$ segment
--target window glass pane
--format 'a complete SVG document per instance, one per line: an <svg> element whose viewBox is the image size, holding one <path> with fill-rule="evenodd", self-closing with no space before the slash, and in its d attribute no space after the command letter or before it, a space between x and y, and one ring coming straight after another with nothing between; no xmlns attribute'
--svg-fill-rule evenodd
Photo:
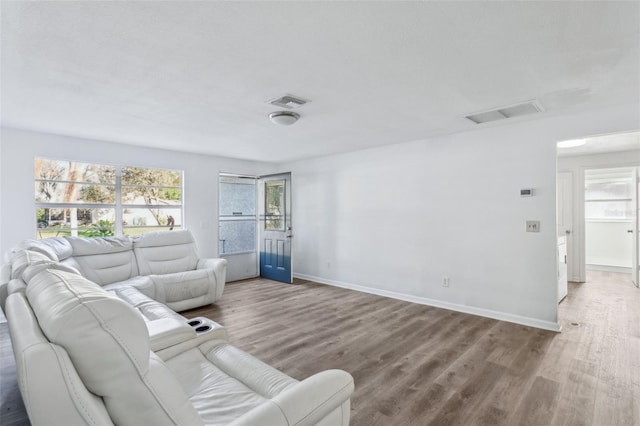
<svg viewBox="0 0 640 426"><path fill-rule="evenodd" d="M169 187L160 187L139 186L135 187L122 187L122 205L170 205L177 206L181 205L181 189Z"/></svg>
<svg viewBox="0 0 640 426"><path fill-rule="evenodd" d="M79 236L83 237L102 236L110 236L114 235L115 209L111 208L36 208L37 224L37 238L43 238L61 236Z"/></svg>
<svg viewBox="0 0 640 426"><path fill-rule="evenodd" d="M589 201L585 203L585 219L630 219L633 214L633 206L631 201Z"/></svg>
<svg viewBox="0 0 640 426"><path fill-rule="evenodd" d="M150 232L163 230L180 229L182 226L182 212L180 208L175 209L173 208L168 209L164 208L125 208L123 211L123 230L125 235L132 235L136 233L142 233L142 228L147 229L143 232ZM132 228L137 228L138 230L134 232Z"/></svg>
<svg viewBox="0 0 640 426"><path fill-rule="evenodd" d="M587 180L585 183L585 196L586 200L599 200L620 199L631 198L633 193L633 183L631 179L608 179L606 180Z"/></svg>
<svg viewBox="0 0 640 426"><path fill-rule="evenodd" d="M219 222L219 253L224 254L255 251L256 241L256 224L255 220L229 220Z"/></svg>
<svg viewBox="0 0 640 426"><path fill-rule="evenodd" d="M115 167L113 166L85 163L36 158L35 163L35 180L42 180L65 181L75 182L115 184Z"/></svg>
<svg viewBox="0 0 640 426"><path fill-rule="evenodd" d="M265 229L270 230L278 230L285 231L285 180L265 181Z"/></svg>
<svg viewBox="0 0 640 426"><path fill-rule="evenodd" d="M68 203L72 204L79 203L110 204L115 204L115 186L111 185L106 185L70 183L47 181L35 181L35 201L39 203Z"/></svg>
<svg viewBox="0 0 640 426"><path fill-rule="evenodd" d="M221 178L219 200L219 212L220 216L254 216L256 213L256 194L255 179L245 182L223 182Z"/></svg>
<svg viewBox="0 0 640 426"><path fill-rule="evenodd" d="M142 186L147 185L151 186L178 187L182 187L182 172L177 170L156 169L136 167L122 167L122 184L125 185Z"/></svg>

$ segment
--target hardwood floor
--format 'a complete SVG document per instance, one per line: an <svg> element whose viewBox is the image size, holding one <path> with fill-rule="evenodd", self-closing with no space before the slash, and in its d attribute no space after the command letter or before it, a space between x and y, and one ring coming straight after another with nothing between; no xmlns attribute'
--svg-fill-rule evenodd
<svg viewBox="0 0 640 426"><path fill-rule="evenodd" d="M560 305L560 321L564 331L558 334L508 323L307 282L291 286L260 280L229 284L219 305L187 312L187 316L207 316L227 326L232 343L299 380L326 368L342 368L354 376L356 387L352 400L352 426L386 425L640 425L640 292L629 281L627 274L591 273L587 284L570 283L569 295Z"/></svg>
<svg viewBox="0 0 640 426"><path fill-rule="evenodd" d="M217 304L182 313L187 317L206 316L226 326L232 343L298 380L327 368L342 368L354 376L356 388L352 398L352 425L636 425L640 424L640 293L623 274L592 272L585 284L569 283L569 294L560 306L561 333L554 333L489 319L308 282L286 285L265 280L252 280L228 284L223 298ZM25 424L15 421L6 423L0 416L0 424ZM3 399L2 416L7 403Z"/></svg>

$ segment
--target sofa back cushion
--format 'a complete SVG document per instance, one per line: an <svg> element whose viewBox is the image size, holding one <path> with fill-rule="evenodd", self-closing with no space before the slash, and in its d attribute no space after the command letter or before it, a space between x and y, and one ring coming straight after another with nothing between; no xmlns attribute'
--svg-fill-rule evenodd
<svg viewBox="0 0 640 426"><path fill-rule="evenodd" d="M26 295L43 332L49 341L64 348L87 389L102 398L113 421L118 424L203 424L200 418L176 379L161 360L150 349L148 332L144 321L135 309L126 303L80 275L50 268L33 274L27 285Z"/></svg>
<svg viewBox="0 0 640 426"><path fill-rule="evenodd" d="M7 299L6 310L11 341L15 357L19 387L32 425L71 425L75 424L98 425L109 425L113 424L101 398L89 392L79 377L68 355L64 349L48 341L42 332L24 294L13 294Z"/></svg>
<svg viewBox="0 0 640 426"><path fill-rule="evenodd" d="M53 247L43 242L48 239L41 240L27 239L22 241L12 248L12 252L18 252L24 250L28 250L41 253L53 261L58 261L59 259L56 252Z"/></svg>
<svg viewBox="0 0 640 426"><path fill-rule="evenodd" d="M52 238L47 238L37 241L42 245L47 247L57 255L57 260L62 261L68 258L72 255L72 248L69 242L66 238L62 237L50 237Z"/></svg>
<svg viewBox="0 0 640 426"><path fill-rule="evenodd" d="M24 272L31 264L45 262L53 262L53 260L48 256L39 251L25 250L20 250L12 253L10 261L11 265L11 274L10 278L13 279L21 278Z"/></svg>
<svg viewBox="0 0 640 426"><path fill-rule="evenodd" d="M191 233L187 230L180 230L176 231L162 231L145 234L135 238L133 242L133 247L135 254L139 272L141 275L162 274L187 271L195 269L198 261L198 256L196 250L195 242Z"/></svg>
<svg viewBox="0 0 640 426"><path fill-rule="evenodd" d="M95 238L65 237L73 249L72 265L78 268L83 276L96 283L102 285L125 280L138 275L138 269L135 261L131 239L127 236L120 237L99 237Z"/></svg>

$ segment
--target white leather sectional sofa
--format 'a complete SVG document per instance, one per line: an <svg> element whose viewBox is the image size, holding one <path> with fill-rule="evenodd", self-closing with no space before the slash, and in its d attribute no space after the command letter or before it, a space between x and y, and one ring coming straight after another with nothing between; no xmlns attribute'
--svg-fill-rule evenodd
<svg viewBox="0 0 640 426"><path fill-rule="evenodd" d="M41 257L48 249L37 251L32 241L20 244L12 255L13 261L4 271L14 277L9 283L5 309L15 356L20 390L31 422L35 425L115 424L144 425L339 425L348 426L353 379L348 373L338 370L323 371L300 382L289 377L228 343L225 329L211 320L200 318L190 321L151 296L159 296L180 306L177 294L188 295L182 286L177 292L167 291L167 281L153 279L156 272L167 271L167 275L179 273L159 259L169 251L151 251L152 255L143 254L150 266L148 275L136 275L142 268L128 261L119 239L111 239L108 243L119 262L97 258L91 247L103 245L104 241L68 241L73 253L66 257L56 244L67 245L59 240L49 242L61 262ZM151 239L186 238L152 235ZM139 256L133 241L134 256ZM105 275L103 269L111 269L111 273ZM150 281L139 277L152 277Z"/></svg>
<svg viewBox="0 0 640 426"><path fill-rule="evenodd" d="M128 236L88 238L72 237L58 237L39 240L25 240L13 249L9 259L11 279L19 278L23 271L29 264L39 261L54 261L73 267L85 277L109 290L121 288L134 287L147 296L166 305L176 312L213 303L222 296L225 283L226 259L199 259L192 234L187 230L174 231L154 232L132 238Z"/></svg>

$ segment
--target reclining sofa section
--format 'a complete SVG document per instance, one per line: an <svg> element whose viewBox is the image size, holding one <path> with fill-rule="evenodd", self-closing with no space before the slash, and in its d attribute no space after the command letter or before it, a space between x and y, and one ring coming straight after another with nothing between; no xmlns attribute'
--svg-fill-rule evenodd
<svg viewBox="0 0 640 426"><path fill-rule="evenodd" d="M132 238L128 236L116 237L83 238L75 237L59 237L40 240L25 240L12 250L11 261L11 279L20 278L24 269L29 265L38 261L49 261L58 262L76 269L86 278L100 285L106 290L117 290L130 287L134 287L149 298L164 304L174 311L181 311L213 303L221 297L225 286L226 259L199 259L192 234L187 230L148 233Z"/></svg>
<svg viewBox="0 0 640 426"><path fill-rule="evenodd" d="M10 294L6 302L6 311L17 365L19 385L32 425L234 425L239 426L348 425L350 414L350 396L353 390L353 379L348 373L338 370L326 370L299 382L228 344L223 334L215 333L187 340L162 350L153 351L143 317L130 304L61 263L36 263L24 269L25 291Z"/></svg>

